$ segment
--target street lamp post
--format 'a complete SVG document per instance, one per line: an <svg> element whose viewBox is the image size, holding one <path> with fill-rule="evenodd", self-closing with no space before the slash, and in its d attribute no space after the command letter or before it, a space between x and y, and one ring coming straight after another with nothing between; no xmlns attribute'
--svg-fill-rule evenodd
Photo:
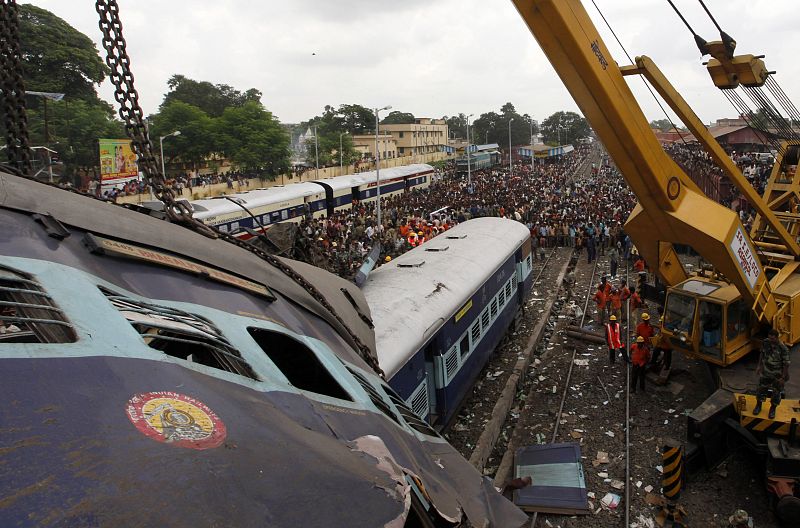
<svg viewBox="0 0 800 528"><path fill-rule="evenodd" d="M339 134L340 150L339 148L340 158L340 175L344 174L343 173L343 158L342 153L343 149L342 144L342 136L348 133L344 132Z"/></svg>
<svg viewBox="0 0 800 528"><path fill-rule="evenodd" d="M379 112L383 110L390 110L392 107L388 105L384 107L375 109L375 118L376 128L375 132L376 164L376 196L377 224L376 228L380 230L381 222L381 214L380 191L380 181L379 177L380 165L379 132Z"/></svg>
<svg viewBox="0 0 800 528"><path fill-rule="evenodd" d="M466 118L466 130L467 142L466 151L468 174L468 191L472 190L471 189L471 166L470 159L471 155L470 148L469 125L469 118L475 114L469 114Z"/></svg>
<svg viewBox="0 0 800 528"><path fill-rule="evenodd" d="M509 177L513 176L512 153L512 152L511 123L513 122L514 118L510 118L512 119L509 119Z"/></svg>
<svg viewBox="0 0 800 528"><path fill-rule="evenodd" d="M169 137L182 135L180 130L177 130L167 135L160 137L160 146L161 160L162 176L166 179L165 166L163 150L163 140Z"/></svg>
<svg viewBox="0 0 800 528"><path fill-rule="evenodd" d="M319 180L318 170L319 172L318 144L317 127L318 126L314 125L315 151L315 179Z"/></svg>
<svg viewBox="0 0 800 528"><path fill-rule="evenodd" d="M533 124L534 122L532 118L530 121L530 132L531 154L531 172L533 175L534 171L534 145L533 128Z"/></svg>

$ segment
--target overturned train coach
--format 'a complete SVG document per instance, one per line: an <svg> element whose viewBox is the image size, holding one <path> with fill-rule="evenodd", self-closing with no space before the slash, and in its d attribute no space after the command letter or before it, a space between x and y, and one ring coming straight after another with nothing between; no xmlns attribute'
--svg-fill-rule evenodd
<svg viewBox="0 0 800 528"><path fill-rule="evenodd" d="M261 231L276 223L287 221L298 222L308 214L315 217L332 215L337 211L351 208L353 203L374 201L378 192L377 182L379 181L381 197L386 197L428 187L435 170L430 164L412 164L393 168L381 169L379 177L374 171L253 190L206 199L192 201L193 216L205 223L243 239L250 239L253 235L252 231Z"/></svg>
<svg viewBox="0 0 800 528"><path fill-rule="evenodd" d="M5 230L0 242L0 382L3 389L0 422L0 518L3 526L460 526L520 526L526 516L505 499L448 444L410 410L403 401L369 366L375 353L368 306L356 286L310 266L288 260L265 261L252 252L132 210L0 172L0 220Z"/></svg>
<svg viewBox="0 0 800 528"><path fill-rule="evenodd" d="M522 223L502 218L478 218L460 224L372 272L363 289L374 318L379 362L393 388L415 412L437 427L444 427L451 421L492 352L505 334L523 304L531 285L532 256L529 231Z"/></svg>

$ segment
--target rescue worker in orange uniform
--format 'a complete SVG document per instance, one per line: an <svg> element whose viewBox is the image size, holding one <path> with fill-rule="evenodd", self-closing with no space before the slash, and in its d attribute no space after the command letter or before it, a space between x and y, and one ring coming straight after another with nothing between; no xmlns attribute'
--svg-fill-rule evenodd
<svg viewBox="0 0 800 528"><path fill-rule="evenodd" d="M417 233L418 237L417 245L420 245L424 243L427 239L423 231L420 231Z"/></svg>
<svg viewBox="0 0 800 528"><path fill-rule="evenodd" d="M597 291L594 296L593 299L597 306L598 322L602 325L607 318L607 312L606 308L607 306L607 302L604 285L602 283L598 285Z"/></svg>
<svg viewBox="0 0 800 528"><path fill-rule="evenodd" d="M635 343L631 346L630 356L632 365L630 392L635 394L638 380L642 392L645 390L645 375L646 367L650 359L650 351L645 339L643 336L638 336Z"/></svg>
<svg viewBox="0 0 800 528"><path fill-rule="evenodd" d="M621 310L622 304L621 293L617 288L612 288L608 296L609 308L609 313L613 314L618 321L621 317Z"/></svg>
<svg viewBox="0 0 800 528"><path fill-rule="evenodd" d="M656 365L658 362L662 353L664 354L663 367L669 372L671 365L673 348L669 337L663 334L663 331L659 328L657 334L654 339L653 346L654 348L653 353L652 364ZM663 324L663 315L660 320Z"/></svg>
<svg viewBox="0 0 800 528"><path fill-rule="evenodd" d="M609 365L614 364L618 351L623 348L621 341L620 326L615 315L611 315L609 318L609 322L605 324L605 333L609 354Z"/></svg>
<svg viewBox="0 0 800 528"><path fill-rule="evenodd" d="M650 323L650 315L646 312L641 315L642 321L637 325L636 330L636 335L643 337L648 344L652 343L651 342L651 338L655 335L655 328Z"/></svg>
<svg viewBox="0 0 800 528"><path fill-rule="evenodd" d="M419 238L416 232L413 231L412 230L408 236L407 240L410 246L413 248L417 246L419 242Z"/></svg>

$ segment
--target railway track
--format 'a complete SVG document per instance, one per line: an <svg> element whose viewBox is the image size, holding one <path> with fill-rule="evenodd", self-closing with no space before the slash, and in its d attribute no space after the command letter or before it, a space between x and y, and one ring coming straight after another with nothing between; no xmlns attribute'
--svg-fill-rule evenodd
<svg viewBox="0 0 800 528"><path fill-rule="evenodd" d="M542 344L541 365L529 371L528 376L532 381L524 398L525 406L519 413L524 416L516 423L495 476L495 485L500 486L512 478L513 456L517 448L538 443L581 442L584 458L592 458L593 450L621 454L596 474L588 463L584 463L588 489L597 490L609 487L604 481L609 473L619 477L613 483L625 486L624 522L619 511L608 517L595 515L573 519L570 526L630 526L630 472L631 456L629 384L628 367L620 360L612 367L604 367L599 374L597 369L577 365L576 358L587 359L597 367L608 362L606 346L589 344L567 337L565 330L568 319L562 314L553 314L559 323L547 342ZM594 312L589 302L600 276L606 274L608 263L606 258L601 257L591 266L580 263L575 272L577 279L572 298L581 306L583 314L577 321L582 328ZM530 526L549 526L542 515L534 514L531 518ZM594 513L599 510L599 496L592 500ZM582 419L587 425L580 425ZM555 387L560 387L556 394Z"/></svg>

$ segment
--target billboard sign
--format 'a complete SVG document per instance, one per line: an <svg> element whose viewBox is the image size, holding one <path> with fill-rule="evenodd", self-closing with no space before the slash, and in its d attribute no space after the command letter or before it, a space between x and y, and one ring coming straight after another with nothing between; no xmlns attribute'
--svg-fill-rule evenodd
<svg viewBox="0 0 800 528"><path fill-rule="evenodd" d="M131 142L129 139L99 139L99 153L101 173L101 179L104 184L110 184L138 177L138 168L136 160L136 156L132 149Z"/></svg>

